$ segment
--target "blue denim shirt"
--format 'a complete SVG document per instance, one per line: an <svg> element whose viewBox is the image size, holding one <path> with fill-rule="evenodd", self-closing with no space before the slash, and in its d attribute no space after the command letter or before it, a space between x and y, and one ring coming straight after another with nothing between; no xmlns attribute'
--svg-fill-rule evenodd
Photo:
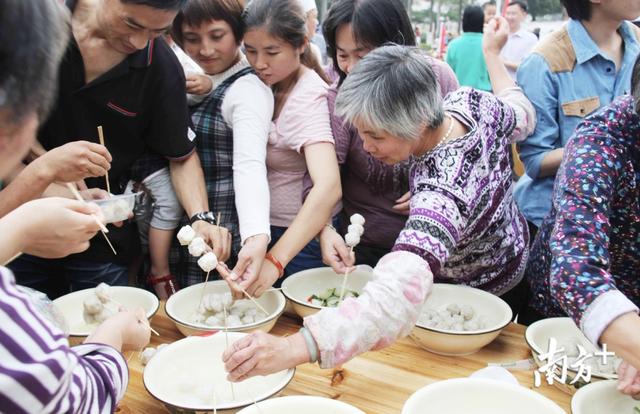
<svg viewBox="0 0 640 414"><path fill-rule="evenodd" d="M537 125L534 133L519 145L519 153L525 167L525 173L517 182L514 193L516 202L527 220L539 226L550 209L555 176L539 177L540 165L543 158L552 150L564 147L577 125L586 116L612 101L618 96L629 93L632 70L640 48L638 41L629 22L625 22L618 28L624 42L624 54L622 63L617 73L614 61L600 50L579 21L570 20L567 25L544 40L521 64L517 73L517 81L537 111Z"/></svg>

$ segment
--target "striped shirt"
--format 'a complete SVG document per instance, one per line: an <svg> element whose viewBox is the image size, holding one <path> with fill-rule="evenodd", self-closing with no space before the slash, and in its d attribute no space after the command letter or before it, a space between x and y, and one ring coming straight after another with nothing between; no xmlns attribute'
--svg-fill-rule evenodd
<svg viewBox="0 0 640 414"><path fill-rule="evenodd" d="M128 382L128 368L122 355L112 347L101 344L84 344L71 348L63 333L40 315L26 295L16 289L15 280L9 269L0 267L0 413L113 413L117 403L124 395Z"/></svg>

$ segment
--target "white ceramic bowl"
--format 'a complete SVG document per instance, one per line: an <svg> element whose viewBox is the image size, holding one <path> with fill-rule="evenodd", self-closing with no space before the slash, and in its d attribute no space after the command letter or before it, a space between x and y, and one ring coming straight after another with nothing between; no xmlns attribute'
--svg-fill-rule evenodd
<svg viewBox="0 0 640 414"><path fill-rule="evenodd" d="M512 316L512 311L506 302L497 296L482 290L460 285L442 284L434 284L432 291L424 303L422 310L424 312L430 308L437 311L444 310L449 304L470 305L474 309L477 315L485 320L485 328L471 331L457 331L445 330L427 326L418 322L410 335L419 346L431 352L443 355L467 355L476 352L494 340L505 327L510 323Z"/></svg>
<svg viewBox="0 0 640 414"><path fill-rule="evenodd" d="M84 308L84 301L88 298L94 295L94 288L91 288L73 292L58 298L53 301L56 307L64 317L69 328L69 339L71 343L79 343L95 329L99 325L95 324L87 324L84 320L83 316ZM140 307L144 308L147 318L151 318L157 311L159 307L159 302L156 296L148 291L138 288L126 286L110 286L111 295L114 300L128 308L132 308ZM115 303L114 308L118 306Z"/></svg>
<svg viewBox="0 0 640 414"><path fill-rule="evenodd" d="M111 195L109 198L97 200L91 200L100 207L106 223L112 223L127 220L132 213L135 205L136 196L140 193L129 193L131 194Z"/></svg>
<svg viewBox="0 0 640 414"><path fill-rule="evenodd" d="M579 389L572 398L571 405L572 414L634 414L634 407L640 407L640 401L635 400L631 397L623 394L617 390L617 381L613 380L604 380L589 384Z"/></svg>
<svg viewBox="0 0 640 414"><path fill-rule="evenodd" d="M242 382L233 384L233 392L230 383L226 379L227 374L222 361L222 354L226 348L225 332L219 332L212 335L202 337L198 336L187 337L162 348L146 365L143 372L143 381L146 389L154 397L166 405L171 412L191 413L198 412L211 412L215 409L224 409L239 408L270 397L285 388L293 377L295 370L291 369L265 376L252 377ZM228 332L229 345L248 334L236 332Z"/></svg>
<svg viewBox="0 0 640 414"><path fill-rule="evenodd" d="M167 314L174 322L182 334L186 336L209 333L224 329L224 326L211 326L201 323L192 322L193 315L199 304L204 283L200 283L180 290L171 296L165 303L165 310ZM231 332L251 332L260 330L267 332L271 330L284 310L286 300L281 292L272 290L264 293L260 298L256 298L257 302L267 311L267 316L258 308L258 315L266 318L255 323L239 325L227 329ZM218 294L231 291L226 282L221 280L207 282L205 294L214 293Z"/></svg>
<svg viewBox="0 0 640 414"><path fill-rule="evenodd" d="M460 378L435 382L420 389L410 396L403 406L401 414L533 414L567 414L557 404L540 394L522 386L494 380L486 379Z"/></svg>
<svg viewBox="0 0 640 414"><path fill-rule="evenodd" d="M316 268L310 269L293 274L284 280L282 284L282 291L290 302L295 312L302 318L313 314L319 311L323 307L310 304L307 300L311 295L325 292L328 289L335 288L340 289L342 286L344 275L335 273L330 267ZM361 293L364 287L372 278L372 269L368 266L358 266L355 270L348 274L346 289Z"/></svg>
<svg viewBox="0 0 640 414"><path fill-rule="evenodd" d="M284 397L274 398L257 403L258 404L247 406L236 414L298 414L302 413L307 414L365 414L364 412L346 403L336 400L328 398L313 396L286 396Z"/></svg>
<svg viewBox="0 0 640 414"><path fill-rule="evenodd" d="M571 318L565 317L557 317L540 320L528 326L525 332L525 339L532 353L534 359L539 367L546 364L549 361L540 361L539 354L548 352L549 342L549 338L555 338L558 343L558 347L564 347L562 345L571 341L577 342L584 346L587 350L592 347L589 341L575 324ZM566 392L570 394L574 394L578 388L587 384L580 379L573 385L568 384L575 378L577 372L574 368L568 367L568 373L567 379L564 384L554 380L554 385ZM610 374L603 373L592 370L591 382L606 379L617 379L617 374L610 373ZM607 365L611 364L611 371L616 372L613 368L615 360L609 357ZM559 357L567 354L566 353L556 354Z"/></svg>

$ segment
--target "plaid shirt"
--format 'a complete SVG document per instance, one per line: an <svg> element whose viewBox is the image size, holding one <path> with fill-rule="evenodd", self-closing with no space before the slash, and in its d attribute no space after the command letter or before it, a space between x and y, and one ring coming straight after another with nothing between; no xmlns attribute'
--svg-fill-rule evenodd
<svg viewBox="0 0 640 414"><path fill-rule="evenodd" d="M236 261L240 246L239 222L235 202L235 194L233 184L233 131L224 120L221 109L224 97L229 87L237 80L243 76L252 73L252 69L248 67L239 71L224 81L201 103L192 109L192 117L196 134L196 146L204 174L210 210L217 216L219 211L221 218L221 225L228 229L232 235L232 251L231 256L227 263L231 268ZM197 258L190 255L187 248L179 245L175 237L170 253L171 270L183 288L204 281L205 273L198 267ZM180 225L188 225L188 218L184 217Z"/></svg>

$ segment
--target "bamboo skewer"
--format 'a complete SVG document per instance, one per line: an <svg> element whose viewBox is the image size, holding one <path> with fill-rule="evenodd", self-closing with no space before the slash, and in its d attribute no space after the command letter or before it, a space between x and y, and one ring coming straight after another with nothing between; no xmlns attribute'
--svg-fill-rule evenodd
<svg viewBox="0 0 640 414"><path fill-rule="evenodd" d="M21 252L19 252L12 257L2 264L2 266L6 266L12 262L24 253Z"/></svg>
<svg viewBox="0 0 640 414"><path fill-rule="evenodd" d="M230 348L229 347L228 338L228 328L227 317L226 306L223 305L224 323L225 345L226 349ZM232 396L232 397L235 402L236 399L234 387L232 382L229 382L231 388Z"/></svg>
<svg viewBox="0 0 640 414"><path fill-rule="evenodd" d="M198 308L199 310L202 305L205 293L207 283L209 278L210 272L207 272L204 284L202 290Z"/></svg>
<svg viewBox="0 0 640 414"><path fill-rule="evenodd" d="M104 137L102 126L97 126L98 131L99 139L101 145L106 147ZM107 173L106 171L105 176L107 191L109 194L109 198L111 195L109 179L108 171Z"/></svg>
<svg viewBox="0 0 640 414"><path fill-rule="evenodd" d="M338 305L341 303L344 297L346 289L348 274L349 274L349 270L347 269L344 274L344 276L340 294L339 299ZM353 253L353 247L351 247L350 252L350 257Z"/></svg>
<svg viewBox="0 0 640 414"><path fill-rule="evenodd" d="M106 235L109 231L103 223L98 220L96 216L92 214L92 216L96 222L99 226L103 235L109 246L115 255L118 255L115 249ZM86 201L82 197L78 191L71 183L67 183L67 187L72 193L78 201Z"/></svg>

